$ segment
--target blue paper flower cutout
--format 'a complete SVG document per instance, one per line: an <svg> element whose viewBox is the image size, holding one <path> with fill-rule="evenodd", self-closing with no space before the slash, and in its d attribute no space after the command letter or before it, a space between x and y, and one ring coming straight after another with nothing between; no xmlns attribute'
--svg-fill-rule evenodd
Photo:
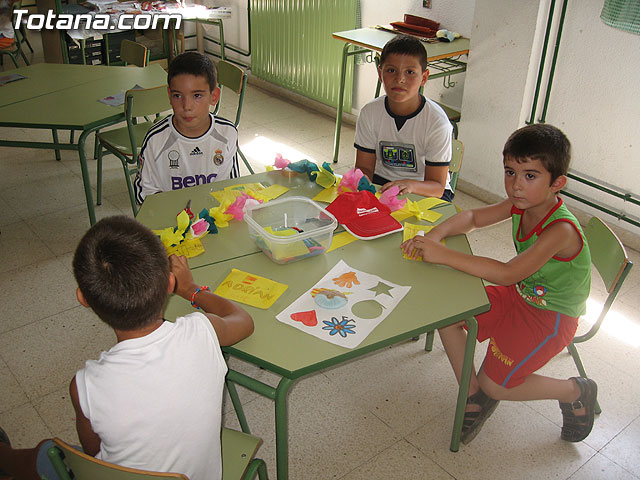
<svg viewBox="0 0 640 480"><path fill-rule="evenodd" d="M345 317L340 321L336 318L332 317L331 321L322 321L326 325L322 330L329 330L329 334L332 336L339 333L341 337L346 338L348 334L355 334L355 331L353 331L356 325L354 324L352 325L348 323L354 321Z"/></svg>

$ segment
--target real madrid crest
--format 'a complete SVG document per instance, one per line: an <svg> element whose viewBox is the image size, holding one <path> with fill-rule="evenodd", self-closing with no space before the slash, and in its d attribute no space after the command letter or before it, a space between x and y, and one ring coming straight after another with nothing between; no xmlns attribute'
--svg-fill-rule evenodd
<svg viewBox="0 0 640 480"><path fill-rule="evenodd" d="M217 149L213 158L213 163L217 166L219 166L223 164L224 158L222 154L222 150L218 149Z"/></svg>
<svg viewBox="0 0 640 480"><path fill-rule="evenodd" d="M175 169L179 168L179 163L178 161L180 156L178 151L174 150L170 150L168 154L169 164L169 168L171 169Z"/></svg>

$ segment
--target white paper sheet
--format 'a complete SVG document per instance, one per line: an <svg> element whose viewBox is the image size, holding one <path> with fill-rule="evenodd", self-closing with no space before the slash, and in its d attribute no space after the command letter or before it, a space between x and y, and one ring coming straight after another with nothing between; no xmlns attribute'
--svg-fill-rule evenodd
<svg viewBox="0 0 640 480"><path fill-rule="evenodd" d="M382 322L409 291L412 287L398 285L371 274L354 269L341 260L318 282L276 317L280 321L326 341L348 348L355 348Z"/></svg>

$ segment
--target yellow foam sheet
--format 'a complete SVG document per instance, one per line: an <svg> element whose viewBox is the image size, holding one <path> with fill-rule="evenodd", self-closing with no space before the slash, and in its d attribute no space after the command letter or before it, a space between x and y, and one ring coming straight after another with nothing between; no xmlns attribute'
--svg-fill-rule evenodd
<svg viewBox="0 0 640 480"><path fill-rule="evenodd" d="M270 308L273 304L286 290L289 286L260 276L255 275L232 268L231 272L216 289L214 293L225 298L259 308L264 309Z"/></svg>
<svg viewBox="0 0 640 480"><path fill-rule="evenodd" d="M337 198L339 192L337 186L333 185L335 186L328 188L324 189L315 196L312 200L321 202L330 203Z"/></svg>
<svg viewBox="0 0 640 480"><path fill-rule="evenodd" d="M403 242L413 238L419 233L417 232L423 231L425 234L435 227L434 226L418 225L413 224L405 222L404 224L403 237ZM411 258L407 255L403 253L403 258L410 260L422 261L422 257L418 256ZM444 238L441 242L444 246L445 243Z"/></svg>
<svg viewBox="0 0 640 480"><path fill-rule="evenodd" d="M188 258L192 258L201 254L205 252L204 246L202 244L199 238L195 238L191 239L188 239L177 245L173 246L166 247L167 253L169 257L174 254L180 256L184 256Z"/></svg>
<svg viewBox="0 0 640 480"><path fill-rule="evenodd" d="M291 189L287 187L279 184L275 184L268 187L258 191L256 189L256 192L260 198L266 202L277 198Z"/></svg>
<svg viewBox="0 0 640 480"><path fill-rule="evenodd" d="M326 252L330 252L336 249L351 243L359 239L346 231L333 235L331 246Z"/></svg>
<svg viewBox="0 0 640 480"><path fill-rule="evenodd" d="M433 223L442 217L442 214L431 210L430 209L436 206L447 202L438 198L428 197L415 202L408 199L404 206L402 208L391 213L392 217L393 217L400 222L414 215L419 220L425 220Z"/></svg>

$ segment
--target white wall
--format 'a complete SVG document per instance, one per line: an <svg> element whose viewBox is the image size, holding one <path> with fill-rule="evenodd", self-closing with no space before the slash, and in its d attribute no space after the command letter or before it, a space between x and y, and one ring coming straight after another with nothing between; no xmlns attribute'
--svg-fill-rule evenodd
<svg viewBox="0 0 640 480"><path fill-rule="evenodd" d="M559 127L566 133L573 146L572 169L634 193L640 194L640 98L638 87L640 79L640 36L608 27L599 18L603 0L584 0L580 2L569 1L546 121ZM522 126L529 116L549 4L548 0L514 0L510 2L499 0L477 0L471 36L471 49L462 104L462 118L459 138L466 144L461 179L492 193L503 195L501 151L508 134ZM595 192L570 181L570 188L583 193L634 216L640 216L640 209ZM638 228L600 213L607 222L638 233ZM562 2L558 1L555 8L559 11ZM551 45L547 57L552 56Z"/></svg>

